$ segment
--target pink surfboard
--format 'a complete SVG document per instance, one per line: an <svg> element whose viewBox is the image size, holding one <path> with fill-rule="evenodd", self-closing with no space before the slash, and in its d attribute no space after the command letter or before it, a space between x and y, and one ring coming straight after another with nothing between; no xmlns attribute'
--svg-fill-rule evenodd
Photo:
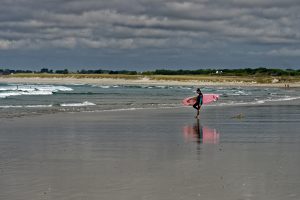
<svg viewBox="0 0 300 200"><path fill-rule="evenodd" d="M217 94L203 94L203 104L208 104L218 100L219 99L219 95ZM187 97L189 98L185 98L182 102L183 105L190 106L195 104L196 102L196 98L198 97Z"/></svg>

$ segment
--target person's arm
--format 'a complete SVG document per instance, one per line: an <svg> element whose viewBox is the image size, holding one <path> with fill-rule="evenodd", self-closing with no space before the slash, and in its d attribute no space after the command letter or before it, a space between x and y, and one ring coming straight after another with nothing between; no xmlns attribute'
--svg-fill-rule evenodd
<svg viewBox="0 0 300 200"><path fill-rule="evenodd" d="M202 105L203 103L203 94L201 94L199 100L199 104Z"/></svg>
<svg viewBox="0 0 300 200"><path fill-rule="evenodd" d="M201 97L202 96L198 95L196 101L197 104L199 105L201 101Z"/></svg>

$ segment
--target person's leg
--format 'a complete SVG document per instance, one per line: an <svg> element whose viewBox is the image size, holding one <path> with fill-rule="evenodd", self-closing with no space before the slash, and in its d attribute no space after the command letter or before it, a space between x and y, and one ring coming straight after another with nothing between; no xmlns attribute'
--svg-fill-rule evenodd
<svg viewBox="0 0 300 200"><path fill-rule="evenodd" d="M197 106L195 106L196 111L197 109L197 116L196 114L195 118L198 118L199 114L199 112L200 106L198 104Z"/></svg>
<svg viewBox="0 0 300 200"><path fill-rule="evenodd" d="M195 103L193 106L197 111L197 116L196 114L195 118L198 118L199 114L199 110L201 106L199 104Z"/></svg>
<svg viewBox="0 0 300 200"><path fill-rule="evenodd" d="M198 105L197 114L195 118L199 119L200 112L201 106L202 105Z"/></svg>
<svg viewBox="0 0 300 200"><path fill-rule="evenodd" d="M193 108L198 109L198 106L196 102L193 106Z"/></svg>
<svg viewBox="0 0 300 200"><path fill-rule="evenodd" d="M197 109L197 114L195 118L197 118L198 120L199 114L199 109Z"/></svg>

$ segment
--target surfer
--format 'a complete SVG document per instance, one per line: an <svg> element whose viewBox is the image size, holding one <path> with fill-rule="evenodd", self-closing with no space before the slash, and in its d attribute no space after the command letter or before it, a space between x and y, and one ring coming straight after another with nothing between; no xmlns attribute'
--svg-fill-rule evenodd
<svg viewBox="0 0 300 200"><path fill-rule="evenodd" d="M197 111L197 115L194 117L198 119L199 115L199 112L203 102L203 95L200 89L198 87L196 91L198 95L196 101L196 102L193 106Z"/></svg>

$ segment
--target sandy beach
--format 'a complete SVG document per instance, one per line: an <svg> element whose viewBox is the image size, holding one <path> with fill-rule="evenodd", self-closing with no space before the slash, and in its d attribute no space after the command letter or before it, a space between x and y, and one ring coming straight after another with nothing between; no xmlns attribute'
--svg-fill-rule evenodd
<svg viewBox="0 0 300 200"><path fill-rule="evenodd" d="M19 78L21 77L0 77L0 83L17 83L40 84L89 84L108 85L112 85L116 84L121 85L172 85L195 86L238 86L245 87L243 86L262 87L285 87L285 83L269 83L265 84L253 82L248 82L236 81L230 82L226 81L222 82L212 81L200 81L196 80L184 81L160 80L153 80L146 77L135 80L128 79L104 78L68 78L70 77L62 78L43 78L37 77L31 78L25 77ZM294 83L288 83L290 87L300 87L299 81Z"/></svg>
<svg viewBox="0 0 300 200"><path fill-rule="evenodd" d="M300 138L299 131L300 113L298 101L287 105L236 106L218 107L205 107L202 112L200 122L193 118L195 112L190 108L155 109L123 111L76 113L62 113L7 119L1 119L0 142L0 199L54 199L59 200L100 199L104 200L161 199L167 200L192 199L247 199L264 200L299 199L300 176L299 165ZM244 117L240 119L232 117L239 113L244 113Z"/></svg>

